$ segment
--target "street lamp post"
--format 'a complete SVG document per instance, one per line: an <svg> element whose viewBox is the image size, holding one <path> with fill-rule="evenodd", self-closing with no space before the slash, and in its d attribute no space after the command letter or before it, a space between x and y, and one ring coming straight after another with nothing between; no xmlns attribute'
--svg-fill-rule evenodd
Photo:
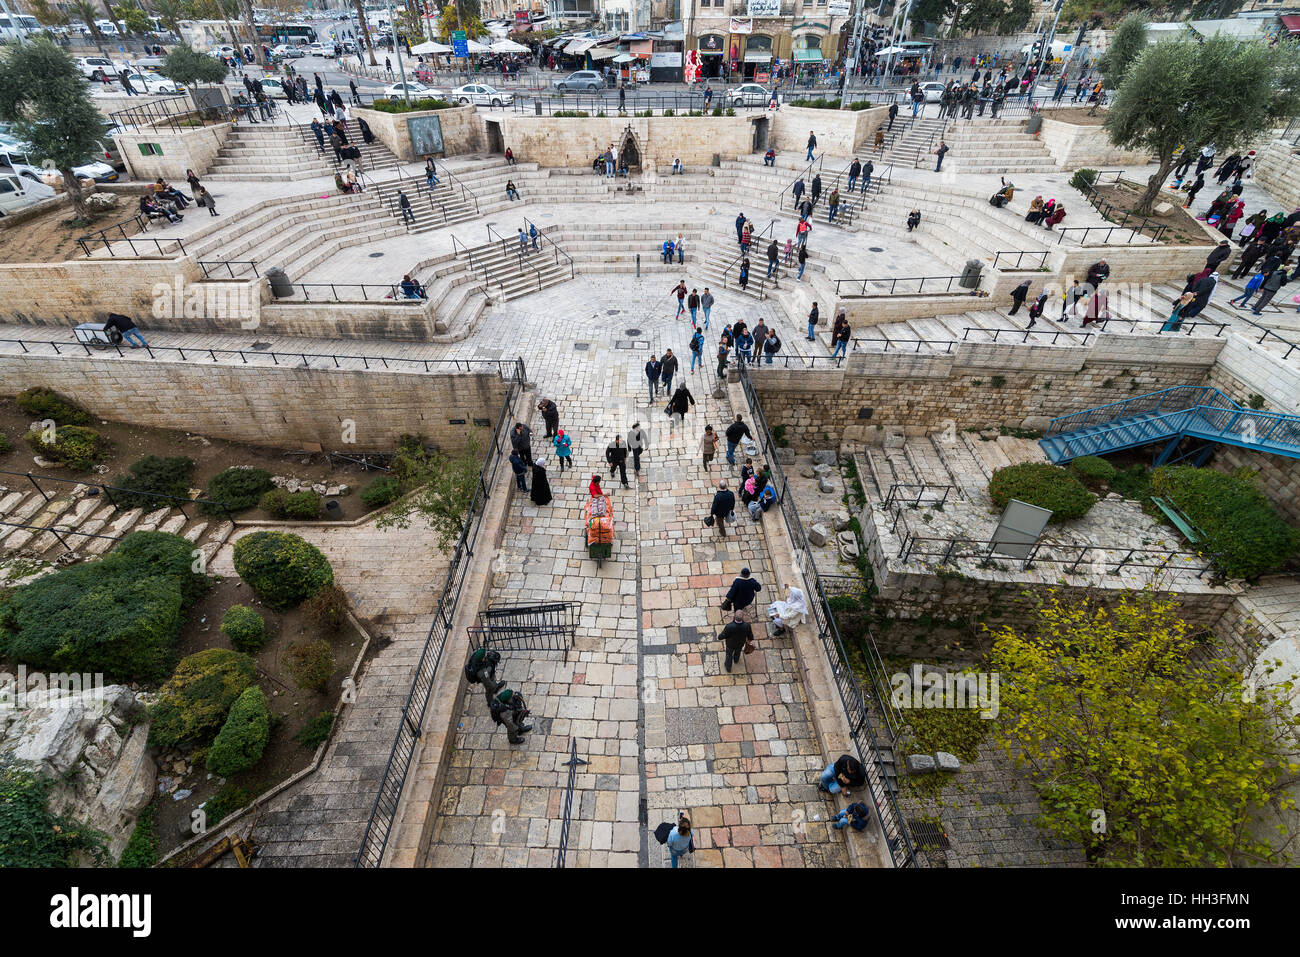
<svg viewBox="0 0 1300 957"><path fill-rule="evenodd" d="M1041 74L1041 69L1044 57L1050 54L1050 45L1055 34L1064 0L1057 0L1055 7L1055 14L1051 28L1046 34L1039 52L1039 56L1036 62L1029 90L1029 96L1032 101L1033 91Z"/></svg>
<svg viewBox="0 0 1300 957"><path fill-rule="evenodd" d="M405 104L409 107L410 103L409 89L406 80L400 46L398 42L397 26L394 19L391 0L388 0L387 6L389 23L392 33L394 51L397 56Z"/></svg>
<svg viewBox="0 0 1300 957"><path fill-rule="evenodd" d="M866 15L864 8L865 0L857 0L855 13L856 19L851 36L849 54L845 60L840 92L841 105L840 110L848 109L847 94L850 70L858 68L861 52L862 35L864 30Z"/></svg>
<svg viewBox="0 0 1300 957"><path fill-rule="evenodd" d="M901 43L905 35L913 0L909 0L904 12L901 28L897 31L897 38L891 41L889 55L887 59L883 84L882 89L890 80L895 48Z"/></svg>

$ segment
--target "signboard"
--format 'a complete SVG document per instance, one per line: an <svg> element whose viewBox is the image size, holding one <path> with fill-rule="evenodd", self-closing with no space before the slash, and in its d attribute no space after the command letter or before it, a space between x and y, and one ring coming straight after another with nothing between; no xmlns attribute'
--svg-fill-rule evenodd
<svg viewBox="0 0 1300 957"><path fill-rule="evenodd" d="M770 74L765 71L755 71L753 78L754 82L760 84L766 84L770 79Z"/></svg>
<svg viewBox="0 0 1300 957"><path fill-rule="evenodd" d="M1051 510L1012 499L1008 503L990 542L990 551L1024 561L1028 558L1052 515Z"/></svg>
<svg viewBox="0 0 1300 957"><path fill-rule="evenodd" d="M451 38L454 56L464 58L468 57L467 35L465 31L452 31Z"/></svg>
<svg viewBox="0 0 1300 957"><path fill-rule="evenodd" d="M747 0L746 11L748 17L781 17L781 0Z"/></svg>
<svg viewBox="0 0 1300 957"><path fill-rule="evenodd" d="M413 116L408 119L408 128L413 151L416 156L425 156L435 154L442 154L444 150L443 136L440 117L436 115L429 116Z"/></svg>
<svg viewBox="0 0 1300 957"><path fill-rule="evenodd" d="M851 3L847 0L829 0L827 10L828 15L833 17L850 15L851 9Z"/></svg>
<svg viewBox="0 0 1300 957"><path fill-rule="evenodd" d="M748 19L730 18L728 30L730 34L748 34L752 33L752 20Z"/></svg>
<svg viewBox="0 0 1300 957"><path fill-rule="evenodd" d="M671 51L669 52L654 52L651 56L651 68L679 68L683 66L682 53L679 51Z"/></svg>

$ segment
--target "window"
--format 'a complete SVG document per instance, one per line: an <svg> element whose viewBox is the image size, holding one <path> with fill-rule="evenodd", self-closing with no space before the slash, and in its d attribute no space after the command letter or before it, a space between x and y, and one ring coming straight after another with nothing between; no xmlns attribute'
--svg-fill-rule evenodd
<svg viewBox="0 0 1300 957"><path fill-rule="evenodd" d="M162 156L163 152L160 144L140 143L138 146L141 155L148 156L153 155Z"/></svg>

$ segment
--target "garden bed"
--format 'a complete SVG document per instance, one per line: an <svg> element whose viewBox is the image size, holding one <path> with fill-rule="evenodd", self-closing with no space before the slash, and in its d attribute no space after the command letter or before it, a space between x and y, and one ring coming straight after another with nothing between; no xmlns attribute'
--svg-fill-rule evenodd
<svg viewBox="0 0 1300 957"><path fill-rule="evenodd" d="M1170 215L1162 217L1153 215L1145 218L1168 226L1160 242L1169 245L1206 245L1216 241L1207 235L1207 228L1180 206L1186 197L1162 189L1157 198L1157 204L1164 201L1172 202L1176 207ZM1125 181L1099 186L1095 189L1099 196L1114 207L1119 219L1110 219L1117 223L1124 218L1122 214L1129 214L1129 223L1141 222L1144 217L1132 212L1145 190L1145 184L1133 184Z"/></svg>

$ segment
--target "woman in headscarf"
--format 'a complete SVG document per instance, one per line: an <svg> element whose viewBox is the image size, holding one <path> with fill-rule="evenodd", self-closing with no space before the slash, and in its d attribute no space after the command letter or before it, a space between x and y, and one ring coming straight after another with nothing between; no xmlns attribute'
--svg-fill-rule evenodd
<svg viewBox="0 0 1300 957"><path fill-rule="evenodd" d="M803 592L791 583L786 581L787 597L784 601L779 600L772 603L769 607L769 614L773 624L778 632L784 631L796 617L801 619L808 614L809 609Z"/></svg>
<svg viewBox="0 0 1300 957"><path fill-rule="evenodd" d="M1250 242L1267 218L1267 214L1265 210L1260 210L1248 218L1242 226L1238 239L1239 245L1244 247Z"/></svg>
<svg viewBox="0 0 1300 957"><path fill-rule="evenodd" d="M1266 245L1272 242L1281 231L1285 217L1279 212L1268 218L1260 227L1260 234Z"/></svg>
<svg viewBox="0 0 1300 957"><path fill-rule="evenodd" d="M363 139L366 144L374 143L375 137L370 127L363 118L358 117L358 123Z"/></svg>
<svg viewBox="0 0 1300 957"><path fill-rule="evenodd" d="M1043 216L1044 202L1042 195L1037 195L1031 202L1028 211L1025 216L1025 221L1035 224L1039 223Z"/></svg>
<svg viewBox="0 0 1300 957"><path fill-rule="evenodd" d="M532 487L530 495L532 501L539 506L548 505L552 500L552 494L550 489L544 459L538 458L533 465L532 474Z"/></svg>
<svg viewBox="0 0 1300 957"><path fill-rule="evenodd" d="M1237 223L1241 218L1244 213L1244 201L1238 200L1222 219L1219 228L1225 237L1231 238Z"/></svg>
<svg viewBox="0 0 1300 957"><path fill-rule="evenodd" d="M1051 213L1046 219L1044 223L1045 227L1050 230L1064 219L1066 215L1065 205L1061 203L1056 204Z"/></svg>

